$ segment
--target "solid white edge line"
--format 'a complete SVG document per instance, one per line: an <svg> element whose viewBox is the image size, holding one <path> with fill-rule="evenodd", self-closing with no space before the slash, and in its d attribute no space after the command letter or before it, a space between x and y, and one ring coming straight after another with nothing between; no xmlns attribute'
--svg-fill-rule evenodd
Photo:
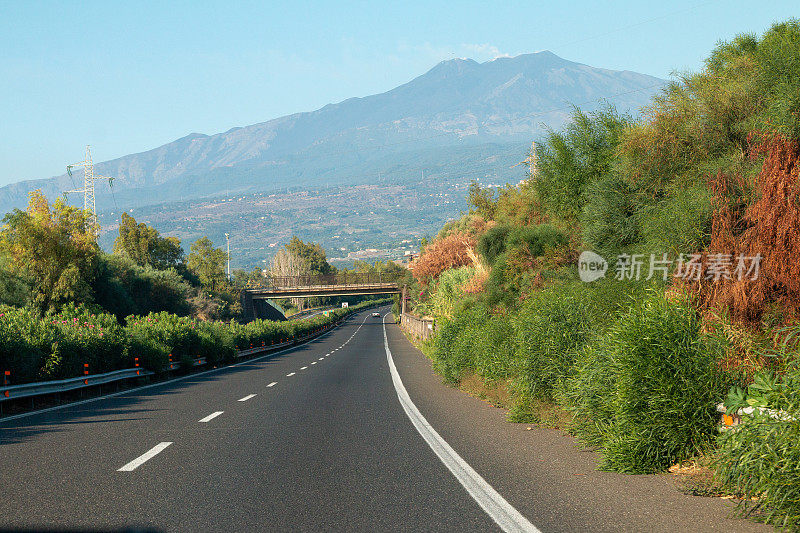
<svg viewBox="0 0 800 533"><path fill-rule="evenodd" d="M216 411L201 419L197 422L204 423L206 423L219 416L225 412L223 411Z"/></svg>
<svg viewBox="0 0 800 533"><path fill-rule="evenodd" d="M404 386L394 363L388 343L385 319L389 312L383 318L384 344L391 377L401 405L414 426L434 452L470 495L503 531L537 533L538 529L508 502L465 461L458 454L436 431L427 421L414 404Z"/></svg>
<svg viewBox="0 0 800 533"><path fill-rule="evenodd" d="M238 400L238 402L244 402L256 396L256 394L250 394Z"/></svg>
<svg viewBox="0 0 800 533"><path fill-rule="evenodd" d="M172 442L161 442L142 455L121 467L117 471L124 472L128 472L134 470L144 463L158 454L172 444Z"/></svg>

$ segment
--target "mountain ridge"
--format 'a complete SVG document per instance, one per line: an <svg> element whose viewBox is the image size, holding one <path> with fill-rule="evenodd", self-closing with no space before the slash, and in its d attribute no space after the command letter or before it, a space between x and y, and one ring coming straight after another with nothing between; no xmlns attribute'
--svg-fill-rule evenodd
<svg viewBox="0 0 800 533"><path fill-rule="evenodd" d="M419 76L384 93L346 99L309 112L299 112L213 134L193 133L152 149L96 164L97 173L121 178L115 183L118 191L153 188L166 183L228 168L262 172L264 188L290 181L293 175L310 173L304 167L314 168L327 158L326 164L345 168L374 157L374 152L396 152L399 157L422 146L462 146L468 144L529 141L543 133L545 127L559 128L566 120L570 104L578 104L590 110L597 107L602 96L614 98L620 109L635 111L666 81L648 75L593 67L564 59L549 51L510 57L502 57L480 63L470 59L452 59L441 62ZM22 207L30 188L41 188L50 197L74 187L72 178L62 175L49 178L22 181L0 188L0 208ZM310 177L297 185L323 185ZM98 189L98 198L109 195ZM83 173L77 172L74 181L80 180Z"/></svg>

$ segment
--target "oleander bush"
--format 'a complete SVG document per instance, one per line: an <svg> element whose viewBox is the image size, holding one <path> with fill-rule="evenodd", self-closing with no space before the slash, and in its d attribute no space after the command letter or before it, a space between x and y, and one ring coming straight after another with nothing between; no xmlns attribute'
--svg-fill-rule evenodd
<svg viewBox="0 0 800 533"><path fill-rule="evenodd" d="M28 308L17 308L9 306L0 306L0 372L10 370L12 383L24 382L36 380L45 362L52 350L52 346L56 338L56 328L49 325L38 317L36 312Z"/></svg>
<svg viewBox="0 0 800 533"><path fill-rule="evenodd" d="M44 321L50 321L55 327L56 338L52 344L51 352L40 372L40 377L44 379L59 379L81 375L87 363L90 373L103 373L131 365L128 356L129 341L124 330L113 315L105 313L95 313L83 306L68 304L58 313L44 317Z"/></svg>
<svg viewBox="0 0 800 533"><path fill-rule="evenodd" d="M92 374L132 367L137 357L141 367L158 372L167 368L171 354L173 362L180 363L182 372L190 369L195 358L205 357L210 366L234 361L237 350L287 341L312 333L352 312L380 303L388 303L390 299L359 303L347 309L334 309L327 316L319 315L310 319L279 322L258 320L245 324L217 321L204 321L163 312L128 316L123 327L113 314L98 312L87 306L68 304L59 312L42 316L32 309L0 306L0 371L11 370L11 383L16 384L41 380L69 378L82 375L85 363Z"/></svg>

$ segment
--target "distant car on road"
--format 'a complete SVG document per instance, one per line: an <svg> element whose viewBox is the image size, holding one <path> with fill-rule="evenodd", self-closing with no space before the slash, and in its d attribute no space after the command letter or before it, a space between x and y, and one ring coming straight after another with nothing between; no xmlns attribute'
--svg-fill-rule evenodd
<svg viewBox="0 0 800 533"><path fill-rule="evenodd" d="M378 312L373 312L372 315L372 317L380 317L380 313Z"/></svg>

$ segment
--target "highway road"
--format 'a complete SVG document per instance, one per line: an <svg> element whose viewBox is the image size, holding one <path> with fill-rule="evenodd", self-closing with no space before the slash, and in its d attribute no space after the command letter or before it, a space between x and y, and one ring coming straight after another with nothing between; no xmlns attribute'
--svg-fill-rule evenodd
<svg viewBox="0 0 800 533"><path fill-rule="evenodd" d="M397 327L362 311L323 337L279 354L94 401L0 422L0 529L206 531L766 531L765 526L728 518L732 507L723 500L682 495L667 476L624 476L596 471L596 455L580 449L560 432L504 422L504 412L442 384L423 355L407 341Z"/></svg>

